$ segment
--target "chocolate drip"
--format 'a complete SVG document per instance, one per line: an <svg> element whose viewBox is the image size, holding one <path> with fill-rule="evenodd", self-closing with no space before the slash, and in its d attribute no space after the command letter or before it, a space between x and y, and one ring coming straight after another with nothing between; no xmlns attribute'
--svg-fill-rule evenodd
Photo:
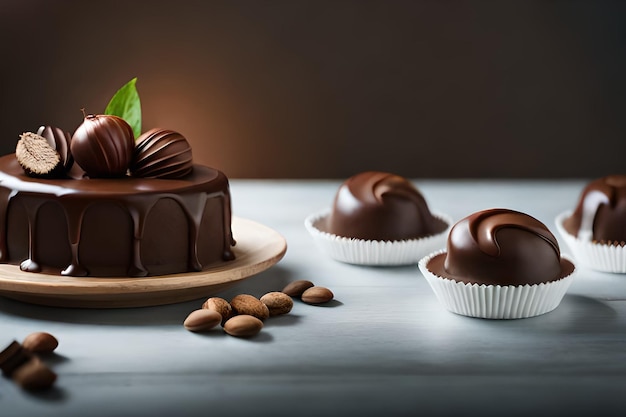
<svg viewBox="0 0 626 417"><path fill-rule="evenodd" d="M20 269L24 271L33 272L40 272L41 268L37 261L37 254L35 248L35 239L36 231L37 213L40 207L45 201L38 199L32 199L31 204L22 204L24 210L28 219L28 258L20 263Z"/></svg>
<svg viewBox="0 0 626 417"><path fill-rule="evenodd" d="M79 247L81 232L81 227L83 222L83 218L89 202L74 201L71 197L66 199L60 199L65 215L68 227L68 235L71 253L71 263L60 273L65 276L86 276L89 274L88 270L81 265L79 261Z"/></svg>
<svg viewBox="0 0 626 417"><path fill-rule="evenodd" d="M235 246L236 242L233 237L231 225L232 218L232 214L230 193L227 192L222 194L223 201L222 208L224 231L225 231L224 236L223 248L224 248L222 259L226 261L235 259L235 255L231 249L231 246Z"/></svg>
<svg viewBox="0 0 626 417"><path fill-rule="evenodd" d="M128 211L133 221L133 241L131 263L128 273L129 276L138 277L147 276L148 272L141 260L141 245L145 221L150 209L157 201L151 201L149 205L139 204L133 204L128 206Z"/></svg>
<svg viewBox="0 0 626 417"><path fill-rule="evenodd" d="M16 191L0 187L0 219L5 219L7 214L7 209L9 204L12 197L16 195ZM6 219L2 225L0 223L0 263L4 263L8 262L7 229L7 224Z"/></svg>
<svg viewBox="0 0 626 417"><path fill-rule="evenodd" d="M176 197L176 199L184 210L191 225L190 229L189 244L190 251L189 256L190 269L197 271L202 270L202 265L198 256L198 235L207 199L207 194L203 193L202 194L187 196L183 199Z"/></svg>

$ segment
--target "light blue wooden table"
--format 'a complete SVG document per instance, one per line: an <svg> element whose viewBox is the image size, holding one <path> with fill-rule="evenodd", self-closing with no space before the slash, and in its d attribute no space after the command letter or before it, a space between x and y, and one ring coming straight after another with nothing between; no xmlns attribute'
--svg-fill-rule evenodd
<svg viewBox="0 0 626 417"><path fill-rule="evenodd" d="M25 416L347 416L626 416L626 276L593 272L582 267L559 308L541 317L511 321L492 321L457 316L441 308L416 266L388 268L360 267L337 263L318 251L303 225L304 217L329 205L340 181L261 181L233 180L232 189L234 214L268 225L285 236L289 245L286 256L276 266L218 295L228 298L243 292L259 296L282 287L294 279L308 279L333 290L337 300L326 307L296 303L290 315L269 319L259 337L247 340L230 337L217 330L204 335L187 332L181 324L188 313L201 305L203 299L169 306L113 310L64 309L30 305L0 297L0 344L41 330L53 333L61 341L56 355L47 361L59 376L55 389L41 394L25 393L8 379L0 378L0 417ZM414 183L422 190L432 209L449 214L455 221L476 210L504 206L525 212L544 222L556 234L554 219L559 212L573 207L586 181L418 181Z"/></svg>

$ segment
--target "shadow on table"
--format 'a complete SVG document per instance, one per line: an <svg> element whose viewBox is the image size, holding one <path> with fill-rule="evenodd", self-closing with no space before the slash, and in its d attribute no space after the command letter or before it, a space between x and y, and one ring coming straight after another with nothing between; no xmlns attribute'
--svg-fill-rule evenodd
<svg viewBox="0 0 626 417"><path fill-rule="evenodd" d="M539 333L560 334L620 334L626 332L626 322L615 309L603 301L587 296L566 294L559 306L551 312L535 317L513 320L484 320L488 325L516 331L523 331Z"/></svg>
<svg viewBox="0 0 626 417"><path fill-rule="evenodd" d="M37 391L29 391L27 394L34 399L43 402L64 402L68 400L69 396L66 390L57 386L54 386L48 389Z"/></svg>
<svg viewBox="0 0 626 417"><path fill-rule="evenodd" d="M238 294L246 293L259 297L267 292L280 290L289 282L294 279L293 274L289 269L277 265L257 275L239 283L226 291L214 294L199 295L198 299L186 302L160 306L131 308L97 309L50 307L25 303L6 298L0 296L0 313L5 314L39 320L80 324L129 325L181 325L188 314L195 309L199 309L206 298L213 296L223 297L228 300Z"/></svg>

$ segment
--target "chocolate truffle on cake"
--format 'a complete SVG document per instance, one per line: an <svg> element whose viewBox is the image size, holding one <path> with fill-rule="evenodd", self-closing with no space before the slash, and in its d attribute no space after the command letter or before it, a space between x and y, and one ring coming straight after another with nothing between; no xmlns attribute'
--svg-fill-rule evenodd
<svg viewBox="0 0 626 417"><path fill-rule="evenodd" d="M490 318L521 318L545 313L557 307L570 283L570 278L575 268L572 262L562 257L557 240L545 225L533 217L517 211L506 209L492 209L476 212L462 219L453 226L448 236L447 249L430 255L421 260L419 267L440 300L451 311L465 315Z"/></svg>
<svg viewBox="0 0 626 417"><path fill-rule="evenodd" d="M62 165L59 154L51 147L46 138L31 132L26 132L21 135L17 143L15 151L16 159L27 175L33 177L53 177L60 173L62 169Z"/></svg>
<svg viewBox="0 0 626 417"><path fill-rule="evenodd" d="M75 161L87 174L91 178L103 178L120 177L126 174L132 159L135 145L133 130L129 124L122 118L111 115L87 115L82 123L75 131L71 141L70 149Z"/></svg>
<svg viewBox="0 0 626 417"><path fill-rule="evenodd" d="M556 220L557 228L581 264L599 270L609 272L626 273L626 175L609 175L590 182L582 191L574 211L561 213Z"/></svg>
<svg viewBox="0 0 626 417"><path fill-rule="evenodd" d="M70 145L72 136L67 132L57 127L48 125L43 125L38 129L37 134L45 138L52 149L53 149L59 154L60 162L61 163L63 172L67 172L72 167L74 160L70 150Z"/></svg>
<svg viewBox="0 0 626 417"><path fill-rule="evenodd" d="M398 265L416 263L425 254L444 245L446 232L451 222L446 215L434 215L430 210L425 199L418 189L406 178L386 172L366 171L350 177L339 187L330 210L307 217L305 225L318 244L335 259L349 263L371 265Z"/></svg>
<svg viewBox="0 0 626 417"><path fill-rule="evenodd" d="M148 131L143 134L137 139L135 149L133 161L130 168L131 174L136 177L151 178L181 178L191 173L193 169L192 152L191 147L183 135L177 132L171 130L155 128Z"/></svg>

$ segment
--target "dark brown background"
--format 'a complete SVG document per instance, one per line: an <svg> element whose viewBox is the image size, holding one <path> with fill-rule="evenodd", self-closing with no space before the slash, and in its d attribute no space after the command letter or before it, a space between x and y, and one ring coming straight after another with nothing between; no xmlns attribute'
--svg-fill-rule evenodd
<svg viewBox="0 0 626 417"><path fill-rule="evenodd" d="M385 170L416 178L490 178L591 177L626 171L626 3L599 1L295 1L141 1L3 0L0 4L0 125L2 154L12 152L19 134L45 123L58 125L71 132L82 122L81 107L92 113L102 112L115 90L136 75L142 100L145 129L159 126L181 131L193 145L195 161L220 168L233 178L342 178L367 169Z"/></svg>

